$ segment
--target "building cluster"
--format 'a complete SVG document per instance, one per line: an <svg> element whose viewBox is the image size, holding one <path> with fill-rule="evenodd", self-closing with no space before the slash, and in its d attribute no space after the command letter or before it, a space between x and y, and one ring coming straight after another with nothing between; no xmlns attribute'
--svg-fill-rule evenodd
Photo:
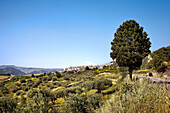
<svg viewBox="0 0 170 113"><path fill-rule="evenodd" d="M105 64L99 65L94 65L80 66L74 66L66 68L59 72L77 72L86 70L87 66L89 69L103 69L104 66L109 66L113 64L115 62L113 61Z"/></svg>

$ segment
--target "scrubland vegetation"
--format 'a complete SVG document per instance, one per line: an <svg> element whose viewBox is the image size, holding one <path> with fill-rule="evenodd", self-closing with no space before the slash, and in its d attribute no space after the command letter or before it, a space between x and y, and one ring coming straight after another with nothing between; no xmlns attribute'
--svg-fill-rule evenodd
<svg viewBox="0 0 170 113"><path fill-rule="evenodd" d="M59 73L51 74L53 73L45 74L33 75L18 76L14 77L10 82L1 82L0 91L0 112L8 113L19 113L17 112L26 113L36 113L40 112L45 113L62 113L66 112L73 113L91 113L95 112L99 113L126 112L130 113L137 112L169 112L170 101L169 100L170 92L168 84L159 84L161 83L154 84L147 80L135 80L135 77L133 82L130 82L126 72L117 70L117 71L110 66L102 70L97 69L95 70L88 70L75 74L65 73L61 74ZM113 73L114 70L116 73Z"/></svg>

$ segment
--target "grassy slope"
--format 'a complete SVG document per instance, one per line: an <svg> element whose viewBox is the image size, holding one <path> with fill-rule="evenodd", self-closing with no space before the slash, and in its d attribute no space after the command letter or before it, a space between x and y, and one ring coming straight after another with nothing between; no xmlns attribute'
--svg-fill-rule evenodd
<svg viewBox="0 0 170 113"><path fill-rule="evenodd" d="M35 75L35 77L31 77L31 75L20 76L18 80L14 80L5 84L4 86L9 89L9 94L2 94L2 92L1 91L1 95L8 96L16 97L20 98L23 94L25 98L27 96L26 94L28 91L23 90L21 87L29 87L29 90L37 88L42 88L42 87L51 91L55 93L55 92L69 89L70 88L74 88L78 86L81 86L81 84L86 83L89 81L93 81L103 79L105 78L111 80L113 85L103 90L102 91L102 99L104 103L107 102L108 99L119 92L118 90L120 90L119 88L124 84L121 84L125 82L127 83L132 85L136 83L129 83L128 77L123 77L124 76L122 75L127 75L127 73L111 73L107 71L107 72L96 73L96 71L91 71L93 70L82 72L78 74L74 74L66 73L62 75L64 77L58 78L55 76L57 75L45 75L39 74ZM51 80L40 80L43 82L36 87L28 86L27 83L21 83L21 80L24 79L27 81L30 80L34 81L31 83L36 84L40 79L41 78L46 78L48 79L49 76L53 77ZM85 90L85 87L82 87L82 91L80 95L91 95L97 94L97 89L93 89ZM64 98L62 97L58 97L55 101L55 106L61 110L58 111L63 112L63 111L64 110L60 109L64 102ZM12 92L13 89L17 87L20 87L17 92ZM16 86L17 82L19 84L22 86ZM103 107L102 107L101 109L108 109ZM56 78L55 82L53 79L54 78ZM122 77L124 78L123 80ZM125 90L127 90L126 88ZM54 84L55 83L57 84Z"/></svg>

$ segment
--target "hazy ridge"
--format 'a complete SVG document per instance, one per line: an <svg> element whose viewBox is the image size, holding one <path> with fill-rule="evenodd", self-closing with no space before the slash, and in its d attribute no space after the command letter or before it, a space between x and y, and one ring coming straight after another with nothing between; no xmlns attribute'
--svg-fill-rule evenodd
<svg viewBox="0 0 170 113"><path fill-rule="evenodd" d="M25 67L21 67L13 65L0 65L0 74L7 74L18 75L33 74L46 73L60 71L63 69L61 68L39 68Z"/></svg>

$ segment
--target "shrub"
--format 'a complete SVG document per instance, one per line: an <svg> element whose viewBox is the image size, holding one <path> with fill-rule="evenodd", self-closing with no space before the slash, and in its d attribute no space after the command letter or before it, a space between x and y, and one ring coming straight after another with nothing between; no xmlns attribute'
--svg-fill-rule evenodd
<svg viewBox="0 0 170 113"><path fill-rule="evenodd" d="M22 83L26 83L26 80L25 79L21 79L20 82Z"/></svg>
<svg viewBox="0 0 170 113"><path fill-rule="evenodd" d="M29 79L28 81L27 79L27 83L32 83L33 81Z"/></svg>
<svg viewBox="0 0 170 113"><path fill-rule="evenodd" d="M59 78L63 76L58 72L56 72L56 77Z"/></svg>
<svg viewBox="0 0 170 113"><path fill-rule="evenodd" d="M93 81L88 81L80 85L83 87L85 87L86 90L90 90L95 88L95 82Z"/></svg>
<svg viewBox="0 0 170 113"><path fill-rule="evenodd" d="M0 87L0 91L1 90L3 94L8 94L9 92L9 91L6 87L2 86L4 87Z"/></svg>
<svg viewBox="0 0 170 113"><path fill-rule="evenodd" d="M89 111L87 109L88 105L87 98L83 95L84 96L80 96L77 94L71 94L66 98L65 99L66 106L65 107L66 112L79 113L86 113Z"/></svg>
<svg viewBox="0 0 170 113"><path fill-rule="evenodd" d="M26 84L22 84L22 86L26 86Z"/></svg>
<svg viewBox="0 0 170 113"><path fill-rule="evenodd" d="M67 82L61 85L63 87L67 87L69 84L69 82Z"/></svg>
<svg viewBox="0 0 170 113"><path fill-rule="evenodd" d="M45 81L47 80L47 77L43 77L42 80Z"/></svg>
<svg viewBox="0 0 170 113"><path fill-rule="evenodd" d="M23 109L25 110L24 111L26 110L27 113L31 113L29 112L36 113L49 113L47 112L51 109L54 112L56 112L55 108L54 110L54 105L50 103L53 102L54 102L54 97L50 91L42 88L43 89L34 89L30 90L27 94L26 102L25 102L27 107Z"/></svg>
<svg viewBox="0 0 170 113"><path fill-rule="evenodd" d="M35 83L29 83L28 86L31 87L33 87L31 86Z"/></svg>
<svg viewBox="0 0 170 113"><path fill-rule="evenodd" d="M90 69L87 65L85 69L86 70L90 70Z"/></svg>
<svg viewBox="0 0 170 113"><path fill-rule="evenodd" d="M79 93L83 92L82 91L81 87L77 86L78 87L73 87L67 88L65 89L64 94L66 96L68 96L69 93L74 93L74 94L78 92Z"/></svg>
<svg viewBox="0 0 170 113"><path fill-rule="evenodd" d="M53 85L57 85L57 82L52 82Z"/></svg>
<svg viewBox="0 0 170 113"><path fill-rule="evenodd" d="M149 76L153 76L153 74L151 73L149 73Z"/></svg>
<svg viewBox="0 0 170 113"><path fill-rule="evenodd" d="M43 77L39 77L39 80L43 80Z"/></svg>
<svg viewBox="0 0 170 113"><path fill-rule="evenodd" d="M71 80L67 77L62 78L65 80Z"/></svg>
<svg viewBox="0 0 170 113"><path fill-rule="evenodd" d="M56 85L61 86L61 83L57 82L52 82L53 85Z"/></svg>
<svg viewBox="0 0 170 113"><path fill-rule="evenodd" d="M55 92L54 93L54 97L56 98L60 98L65 96L64 93L65 95L64 91L66 90L63 89L61 89Z"/></svg>
<svg viewBox="0 0 170 113"><path fill-rule="evenodd" d="M32 85L33 88L37 88L38 87L38 83L37 85L36 83Z"/></svg>
<svg viewBox="0 0 170 113"><path fill-rule="evenodd" d="M15 108L16 110L17 103L16 99L15 99L11 97L0 97L0 112L3 113L15 113Z"/></svg>
<svg viewBox="0 0 170 113"><path fill-rule="evenodd" d="M49 83L48 85L45 86L50 87Z"/></svg>
<svg viewBox="0 0 170 113"><path fill-rule="evenodd" d="M52 77L50 76L48 76L47 80L50 81L52 80Z"/></svg>
<svg viewBox="0 0 170 113"><path fill-rule="evenodd" d="M33 75L32 73L31 77L35 77L34 73Z"/></svg>
<svg viewBox="0 0 170 113"><path fill-rule="evenodd" d="M19 90L21 89L17 87L13 87L15 88L12 88L12 92L14 93L18 91Z"/></svg>
<svg viewBox="0 0 170 113"><path fill-rule="evenodd" d="M56 87L52 86L51 85L50 89L54 89Z"/></svg>
<svg viewBox="0 0 170 113"><path fill-rule="evenodd" d="M28 91L29 89L29 87L24 87L23 89L24 91Z"/></svg>
<svg viewBox="0 0 170 113"><path fill-rule="evenodd" d="M14 84L17 86L21 86L21 84L19 83Z"/></svg>
<svg viewBox="0 0 170 113"><path fill-rule="evenodd" d="M52 78L52 81L56 81L58 79L56 78Z"/></svg>
<svg viewBox="0 0 170 113"><path fill-rule="evenodd" d="M34 88L38 87L38 85L39 85L43 82L39 80L40 81L38 81L31 86Z"/></svg>
<svg viewBox="0 0 170 113"><path fill-rule="evenodd" d="M109 113L115 111L113 112L130 113L139 112L148 113L153 112L151 113L159 112L163 112L168 113L169 109L169 104L168 106L169 101L169 97L170 93L167 85L165 84L159 85L161 84L149 84L149 82L145 80L141 81L138 81L133 84L134 85L126 84L126 85L130 85L130 88L125 89L124 86L125 84L121 84L119 85L120 93L116 93L112 95L110 99L107 102L106 100L106 104L101 107L95 112L100 113Z"/></svg>
<svg viewBox="0 0 170 113"><path fill-rule="evenodd" d="M18 96L22 93L19 91L15 94Z"/></svg>
<svg viewBox="0 0 170 113"><path fill-rule="evenodd" d="M26 93L22 93L19 95L26 95Z"/></svg>
<svg viewBox="0 0 170 113"><path fill-rule="evenodd" d="M95 87L98 91L98 93L101 93L101 90L103 90L107 88L106 86L110 86L109 87L112 85L112 81L107 79L101 79L103 80L99 80L95 81Z"/></svg>
<svg viewBox="0 0 170 113"><path fill-rule="evenodd" d="M65 104L64 108L65 112L80 113L93 113L96 108L98 108L101 103L100 104L101 98L102 95L100 94L90 95L88 96L76 94L68 94L70 95L66 98L65 99Z"/></svg>
<svg viewBox="0 0 170 113"><path fill-rule="evenodd" d="M87 100L87 101L92 108L92 109L96 109L99 108L102 103L101 100L102 94L90 94L92 95L88 95Z"/></svg>

